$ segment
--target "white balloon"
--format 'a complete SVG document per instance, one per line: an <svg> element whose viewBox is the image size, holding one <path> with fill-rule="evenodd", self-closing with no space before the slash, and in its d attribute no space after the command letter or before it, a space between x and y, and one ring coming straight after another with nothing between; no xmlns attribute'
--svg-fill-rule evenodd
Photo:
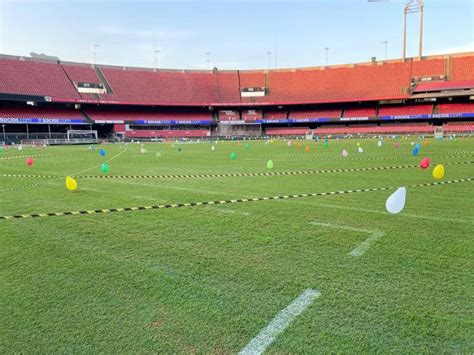
<svg viewBox="0 0 474 355"><path fill-rule="evenodd" d="M383 142L379 140L378 142L378 146L381 147L383 143L381 143Z"/></svg>
<svg viewBox="0 0 474 355"><path fill-rule="evenodd" d="M359 147L358 150L359 153L363 153L363 148L361 147Z"/></svg>
<svg viewBox="0 0 474 355"><path fill-rule="evenodd" d="M400 187L387 199L386 204L386 208L389 213L396 214L402 211L405 205L406 197L406 188L404 187Z"/></svg>

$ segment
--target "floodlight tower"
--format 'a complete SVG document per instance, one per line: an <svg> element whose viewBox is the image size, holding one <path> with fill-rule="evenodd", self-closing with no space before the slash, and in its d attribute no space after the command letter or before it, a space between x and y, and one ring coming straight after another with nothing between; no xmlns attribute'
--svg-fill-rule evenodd
<svg viewBox="0 0 474 355"><path fill-rule="evenodd" d="M329 49L330 49L329 47L325 47L324 49L325 51L326 63L326 67L328 66L329 60Z"/></svg>
<svg viewBox="0 0 474 355"><path fill-rule="evenodd" d="M271 64L271 56L272 52L271 51L267 51L266 53L268 57L268 70L270 70Z"/></svg>
<svg viewBox="0 0 474 355"><path fill-rule="evenodd" d="M419 40L419 46L418 55L421 60L422 54L422 49L423 27L423 20L424 4L424 0L411 0L404 6L404 17L403 40L403 60L407 59L406 58L406 23L407 15L413 13L420 13L420 19Z"/></svg>
<svg viewBox="0 0 474 355"><path fill-rule="evenodd" d="M94 63L92 64L96 65L96 52L98 47L100 47L100 44L93 44L93 61Z"/></svg>

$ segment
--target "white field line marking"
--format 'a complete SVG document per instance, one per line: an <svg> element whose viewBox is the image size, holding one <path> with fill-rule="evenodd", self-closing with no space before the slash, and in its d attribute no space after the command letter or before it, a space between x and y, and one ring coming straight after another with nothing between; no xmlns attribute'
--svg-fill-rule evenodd
<svg viewBox="0 0 474 355"><path fill-rule="evenodd" d="M342 210L354 211L359 212L364 212L382 215L388 215L388 213L384 211L361 208L357 207L341 206L329 204L317 203L312 203L300 201L292 200L282 200L279 202L293 203L303 205L318 207L324 207ZM400 217L412 218L417 219L423 219L435 221L440 221L449 222L474 224L474 220L462 219L456 218L438 217L424 216L426 215L409 214L404 212L397 215Z"/></svg>
<svg viewBox="0 0 474 355"><path fill-rule="evenodd" d="M229 209L219 208L207 208L221 213L228 214L235 214L243 216L250 216L250 213L248 212L241 211Z"/></svg>
<svg viewBox="0 0 474 355"><path fill-rule="evenodd" d="M284 309L278 313L258 335L249 342L247 346L240 351L238 355L249 355L262 354L275 339L280 334L284 331L293 320L310 306L316 298L320 297L320 292L312 289L306 289L303 293Z"/></svg>
<svg viewBox="0 0 474 355"><path fill-rule="evenodd" d="M158 200L160 199L147 196L134 195L130 196L131 197L139 199L154 201L160 201Z"/></svg>
<svg viewBox="0 0 474 355"><path fill-rule="evenodd" d="M333 224L318 222L310 222L310 224L315 225L338 229L347 230L357 232L369 233L369 237L361 243L348 254L351 256L357 257L363 255L370 247L373 243L381 237L385 235L385 233L381 231L375 230L371 230L358 228L350 226L341 225Z"/></svg>

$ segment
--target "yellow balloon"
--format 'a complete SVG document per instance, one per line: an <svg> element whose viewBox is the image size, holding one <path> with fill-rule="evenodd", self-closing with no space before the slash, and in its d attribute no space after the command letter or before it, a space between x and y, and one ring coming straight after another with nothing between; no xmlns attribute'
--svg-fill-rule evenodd
<svg viewBox="0 0 474 355"><path fill-rule="evenodd" d="M436 165L432 173L433 177L438 180L443 178L445 174L444 166L441 164L437 164L439 165Z"/></svg>
<svg viewBox="0 0 474 355"><path fill-rule="evenodd" d="M77 188L77 181L71 177L69 176L67 176L66 179L66 186L67 190L71 191L75 191Z"/></svg>
<svg viewBox="0 0 474 355"><path fill-rule="evenodd" d="M358 141L356 144L359 148L360 144Z"/></svg>

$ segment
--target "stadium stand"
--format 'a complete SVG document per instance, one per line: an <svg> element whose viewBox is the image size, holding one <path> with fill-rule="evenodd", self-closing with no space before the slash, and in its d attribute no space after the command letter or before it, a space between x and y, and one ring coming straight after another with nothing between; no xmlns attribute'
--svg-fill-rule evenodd
<svg viewBox="0 0 474 355"><path fill-rule="evenodd" d="M8 58L0 57L0 93L28 95L47 96L58 98L80 99L79 95L60 65L55 62L44 62L36 60L26 60L19 58Z"/></svg>
<svg viewBox="0 0 474 355"><path fill-rule="evenodd" d="M448 123L443 126L444 132L452 133L465 132L474 132L474 123L470 122L458 122L456 123Z"/></svg>
<svg viewBox="0 0 474 355"><path fill-rule="evenodd" d="M474 102L472 103L463 103L443 104L439 104L438 107L438 111L440 114L459 113L474 113Z"/></svg>
<svg viewBox="0 0 474 355"><path fill-rule="evenodd" d="M267 128L265 133L269 136L300 136L304 135L309 131L308 127L297 127L293 128Z"/></svg>
<svg viewBox="0 0 474 355"><path fill-rule="evenodd" d="M432 114L433 110L433 105L407 105L403 106L383 106L379 107L378 114L379 117L388 116L392 116L415 115L428 115Z"/></svg>
<svg viewBox="0 0 474 355"><path fill-rule="evenodd" d="M167 138L198 137L208 137L211 133L207 130L137 130L135 131L125 131L125 136L128 138Z"/></svg>
<svg viewBox="0 0 474 355"><path fill-rule="evenodd" d="M257 120L261 120L262 118L262 111L260 110L246 110L242 111L242 119L247 122L254 122Z"/></svg>
<svg viewBox="0 0 474 355"><path fill-rule="evenodd" d="M291 110L289 114L289 118L298 120L299 119L322 118L340 118L341 114L341 109L335 109L331 110Z"/></svg>
<svg viewBox="0 0 474 355"><path fill-rule="evenodd" d="M230 110L222 110L218 112L219 120L220 121L240 121L240 115L238 111Z"/></svg>
<svg viewBox="0 0 474 355"><path fill-rule="evenodd" d="M264 113L264 119L269 120L283 120L287 119L288 112L285 110L266 110Z"/></svg>
<svg viewBox="0 0 474 355"><path fill-rule="evenodd" d="M376 109L374 108L348 108L344 110L343 117L353 118L362 117L375 117L376 115Z"/></svg>
<svg viewBox="0 0 474 355"><path fill-rule="evenodd" d="M26 118L33 119L31 118L50 119L64 119L85 120L84 115L80 111L71 109L53 108L24 107L20 108L16 107L0 107L0 118Z"/></svg>
<svg viewBox="0 0 474 355"><path fill-rule="evenodd" d="M174 111L170 110L166 111L136 110L115 110L93 109L88 109L84 111L92 120L97 121L107 120L108 121L118 120L123 121L149 120L164 121L211 121L213 116L208 112L178 111Z"/></svg>
<svg viewBox="0 0 474 355"><path fill-rule="evenodd" d="M314 134L341 134L345 135L350 134L387 134L422 133L433 133L433 126L423 123L425 124L407 124L399 125L395 124L378 126L376 125L366 125L362 126L352 125L349 127L321 127L314 130Z"/></svg>

